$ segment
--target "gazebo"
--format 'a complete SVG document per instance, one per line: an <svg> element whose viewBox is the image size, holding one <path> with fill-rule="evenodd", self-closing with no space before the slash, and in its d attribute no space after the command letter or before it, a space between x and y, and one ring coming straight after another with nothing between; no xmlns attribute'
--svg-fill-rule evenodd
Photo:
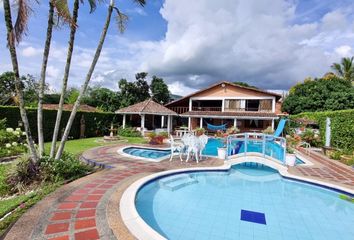
<svg viewBox="0 0 354 240"><path fill-rule="evenodd" d="M139 115L141 119L140 122L140 128L143 136L144 136L145 126L145 117L146 115L161 116L161 128L164 128L165 120L165 116L167 116L167 132L171 134L172 128L172 116L176 116L179 115L175 112L167 108L160 104L155 102L151 99L146 100L127 107L119 109L120 110L115 111L115 113L123 115L123 120L122 127L125 128L126 124L126 115Z"/></svg>

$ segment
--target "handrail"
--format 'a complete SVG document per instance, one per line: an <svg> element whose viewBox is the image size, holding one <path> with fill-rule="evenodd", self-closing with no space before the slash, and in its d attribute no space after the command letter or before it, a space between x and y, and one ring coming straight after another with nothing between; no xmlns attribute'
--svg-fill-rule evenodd
<svg viewBox="0 0 354 240"><path fill-rule="evenodd" d="M239 142L240 141L244 142L243 155L247 156L248 153L252 152L261 153L265 157L269 156L278 160L283 164L285 164L286 156L286 139L282 137L275 137L271 135L260 133L253 133L247 132L249 133L242 133L230 135L227 138L227 159L233 155L231 147L233 141ZM267 143L273 143L278 145L267 145ZM261 147L257 144L257 142L262 144ZM240 154L239 152L236 154Z"/></svg>

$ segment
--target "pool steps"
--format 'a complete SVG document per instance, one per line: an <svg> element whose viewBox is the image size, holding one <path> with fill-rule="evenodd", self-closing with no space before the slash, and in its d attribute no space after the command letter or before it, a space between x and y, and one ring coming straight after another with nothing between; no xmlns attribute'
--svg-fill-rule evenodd
<svg viewBox="0 0 354 240"><path fill-rule="evenodd" d="M159 180L159 186L163 188L172 191L174 191L189 185L198 183L198 181L190 176L189 174L178 174L180 175L175 175Z"/></svg>

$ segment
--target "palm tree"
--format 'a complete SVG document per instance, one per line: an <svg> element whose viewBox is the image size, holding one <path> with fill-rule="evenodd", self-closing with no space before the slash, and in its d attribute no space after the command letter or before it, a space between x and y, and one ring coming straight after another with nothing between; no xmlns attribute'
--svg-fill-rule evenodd
<svg viewBox="0 0 354 240"><path fill-rule="evenodd" d="M352 58L343 58L341 59L341 63L333 63L331 67L337 74L339 76L346 80L353 82L354 80L354 62L353 64L354 57L350 57Z"/></svg>
<svg viewBox="0 0 354 240"><path fill-rule="evenodd" d="M128 17L124 14L117 8L116 8L114 4L114 0L110 0L110 4L109 5L106 19L96 50L95 54L88 72L86 76L85 81L81 89L78 97L74 105L68 121L62 138L58 150L56 154L55 159L60 159L62 154L68 137L71 129L72 124L74 120L82 98L86 92L89 83L100 55L106 36L110 23L113 10L117 11L117 18L119 30L122 32L125 30L125 25ZM133 0L142 6L146 4L146 0Z"/></svg>
<svg viewBox="0 0 354 240"><path fill-rule="evenodd" d="M50 157L53 158L55 154L56 146L60 125L65 97L70 69L73 50L76 32L76 26L78 17L79 7L79 0L75 0L73 9L72 18L73 23L71 26L70 35L68 45L68 49L66 62L62 84L61 94L59 103L58 108L56 120L55 127L53 132L52 141L50 152ZM90 13L91 13L95 10L96 6L96 0L88 0L88 1L90 5Z"/></svg>
<svg viewBox="0 0 354 240"><path fill-rule="evenodd" d="M28 21L29 13L29 6L27 5L27 1L21 0L17 1L18 7L18 12L16 21L14 26L13 26L11 14L11 9L9 0L3 0L3 4L5 21L7 32L7 43L11 58L12 65L14 74L14 81L15 85L16 93L18 97L20 113L26 135L26 139L28 144L29 149L31 158L30 159L34 165L38 160L38 156L36 151L35 146L31 133L25 107L22 90L16 49L16 45L21 39L26 30Z"/></svg>
<svg viewBox="0 0 354 240"><path fill-rule="evenodd" d="M43 111L42 107L44 94L45 82L46 73L48 58L49 54L53 28L54 22L54 5L51 0L49 2L49 7L48 20L46 38L44 50L40 77L39 88L38 99L37 120L38 141L39 151L39 157L42 157L44 149L43 125L42 120L43 122Z"/></svg>

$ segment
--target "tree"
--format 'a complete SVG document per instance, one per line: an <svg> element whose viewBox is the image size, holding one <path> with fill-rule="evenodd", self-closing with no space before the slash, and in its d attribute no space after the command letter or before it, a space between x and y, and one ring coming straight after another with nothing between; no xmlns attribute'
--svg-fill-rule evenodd
<svg viewBox="0 0 354 240"><path fill-rule="evenodd" d="M14 74L14 80L16 92L17 97L18 97L20 113L26 135L27 145L28 143L31 158L30 159L33 165L38 161L38 156L35 148L33 139L31 133L25 107L21 85L22 83L20 77L18 61L17 57L17 53L15 45L19 42L26 29L27 23L28 22L29 8L26 1L19 1L18 12L15 26L12 25L11 9L9 0L3 0L3 4L5 21L7 33L7 43L11 58L12 65Z"/></svg>
<svg viewBox="0 0 354 240"><path fill-rule="evenodd" d="M43 122L43 111L42 107L44 95L45 81L47 65L50 48L52 33L54 22L54 5L52 1L53 0L49 0L49 7L48 20L46 37L44 49L43 56L41 71L40 77L39 92L38 97L37 118L37 129L38 133L39 153L39 157L42 157L44 149L43 125L42 120Z"/></svg>
<svg viewBox="0 0 354 240"><path fill-rule="evenodd" d="M82 103L84 103L102 110L104 111L108 111L113 112L119 108L120 104L119 94L107 88L103 88L98 86L91 88L88 89L86 96L82 99Z"/></svg>
<svg viewBox="0 0 354 240"><path fill-rule="evenodd" d="M152 79L150 86L151 93L154 100L155 101L161 104L165 104L169 102L170 98L170 93L168 87L165 83L162 78L159 78L155 76L153 76Z"/></svg>
<svg viewBox="0 0 354 240"><path fill-rule="evenodd" d="M70 30L70 34L68 43L68 47L66 63L64 71L64 76L63 76L61 92L58 108L56 120L52 138L52 142L50 152L50 157L54 157L56 146L57 139L58 137L61 120L63 110L63 106L65 101L65 97L67 89L68 79L71 65L71 61L73 52L74 45L77 26L77 22L79 10L79 0L75 0L73 9L72 18L72 22ZM88 0L90 7L90 14L96 9L96 0ZM67 1L63 1L65 6L64 9L67 9ZM71 15L68 10L66 15ZM73 104L76 100L77 96L73 102Z"/></svg>
<svg viewBox="0 0 354 240"><path fill-rule="evenodd" d="M143 101L149 98L150 98L149 90L149 86L146 80L148 73L144 72L140 72L142 73L138 73L135 75L136 81L135 83L136 87L136 101L139 102Z"/></svg>
<svg viewBox="0 0 354 240"><path fill-rule="evenodd" d="M16 91L15 83L13 80L16 75L12 72L5 72L0 75L0 105L18 105L19 101L18 102L18 97ZM21 87L25 104L25 106L35 106L37 103L38 95L37 91L38 87L38 83L33 76L28 74L27 76L21 76L20 79L21 83ZM47 85L45 85L45 90L49 89Z"/></svg>
<svg viewBox="0 0 354 240"><path fill-rule="evenodd" d="M290 89L289 94L282 104L282 110L291 114L297 114L303 112L312 112L319 111L351 109L354 108L354 88L349 81L343 79L341 78L335 77L331 79L326 78L316 79L312 80L308 79L302 83L297 84Z"/></svg>
<svg viewBox="0 0 354 240"><path fill-rule="evenodd" d="M71 129L71 127L76 115L76 113L80 105L81 101L85 94L96 65L101 53L102 48L106 37L107 31L109 27L113 10L116 10L117 14L117 19L119 28L122 32L125 28L125 24L127 20L127 16L120 12L120 10L114 6L114 2L115 1L111 0L109 5L106 20L98 44L93 60L90 67L83 85L80 91L80 93L74 105L68 121L62 138L57 152L54 159L60 159L62 154L68 137ZM142 6L146 5L145 4L145 0L134 0Z"/></svg>
<svg viewBox="0 0 354 240"><path fill-rule="evenodd" d="M354 62L353 64L354 57L350 57L352 58L343 58L341 59L341 63L333 63L331 67L337 74L340 78L341 77L346 80L352 82L354 81Z"/></svg>
<svg viewBox="0 0 354 240"><path fill-rule="evenodd" d="M232 83L234 83L234 84L242 86L251 88L258 89L256 86L250 85L249 84L244 82L237 81Z"/></svg>

